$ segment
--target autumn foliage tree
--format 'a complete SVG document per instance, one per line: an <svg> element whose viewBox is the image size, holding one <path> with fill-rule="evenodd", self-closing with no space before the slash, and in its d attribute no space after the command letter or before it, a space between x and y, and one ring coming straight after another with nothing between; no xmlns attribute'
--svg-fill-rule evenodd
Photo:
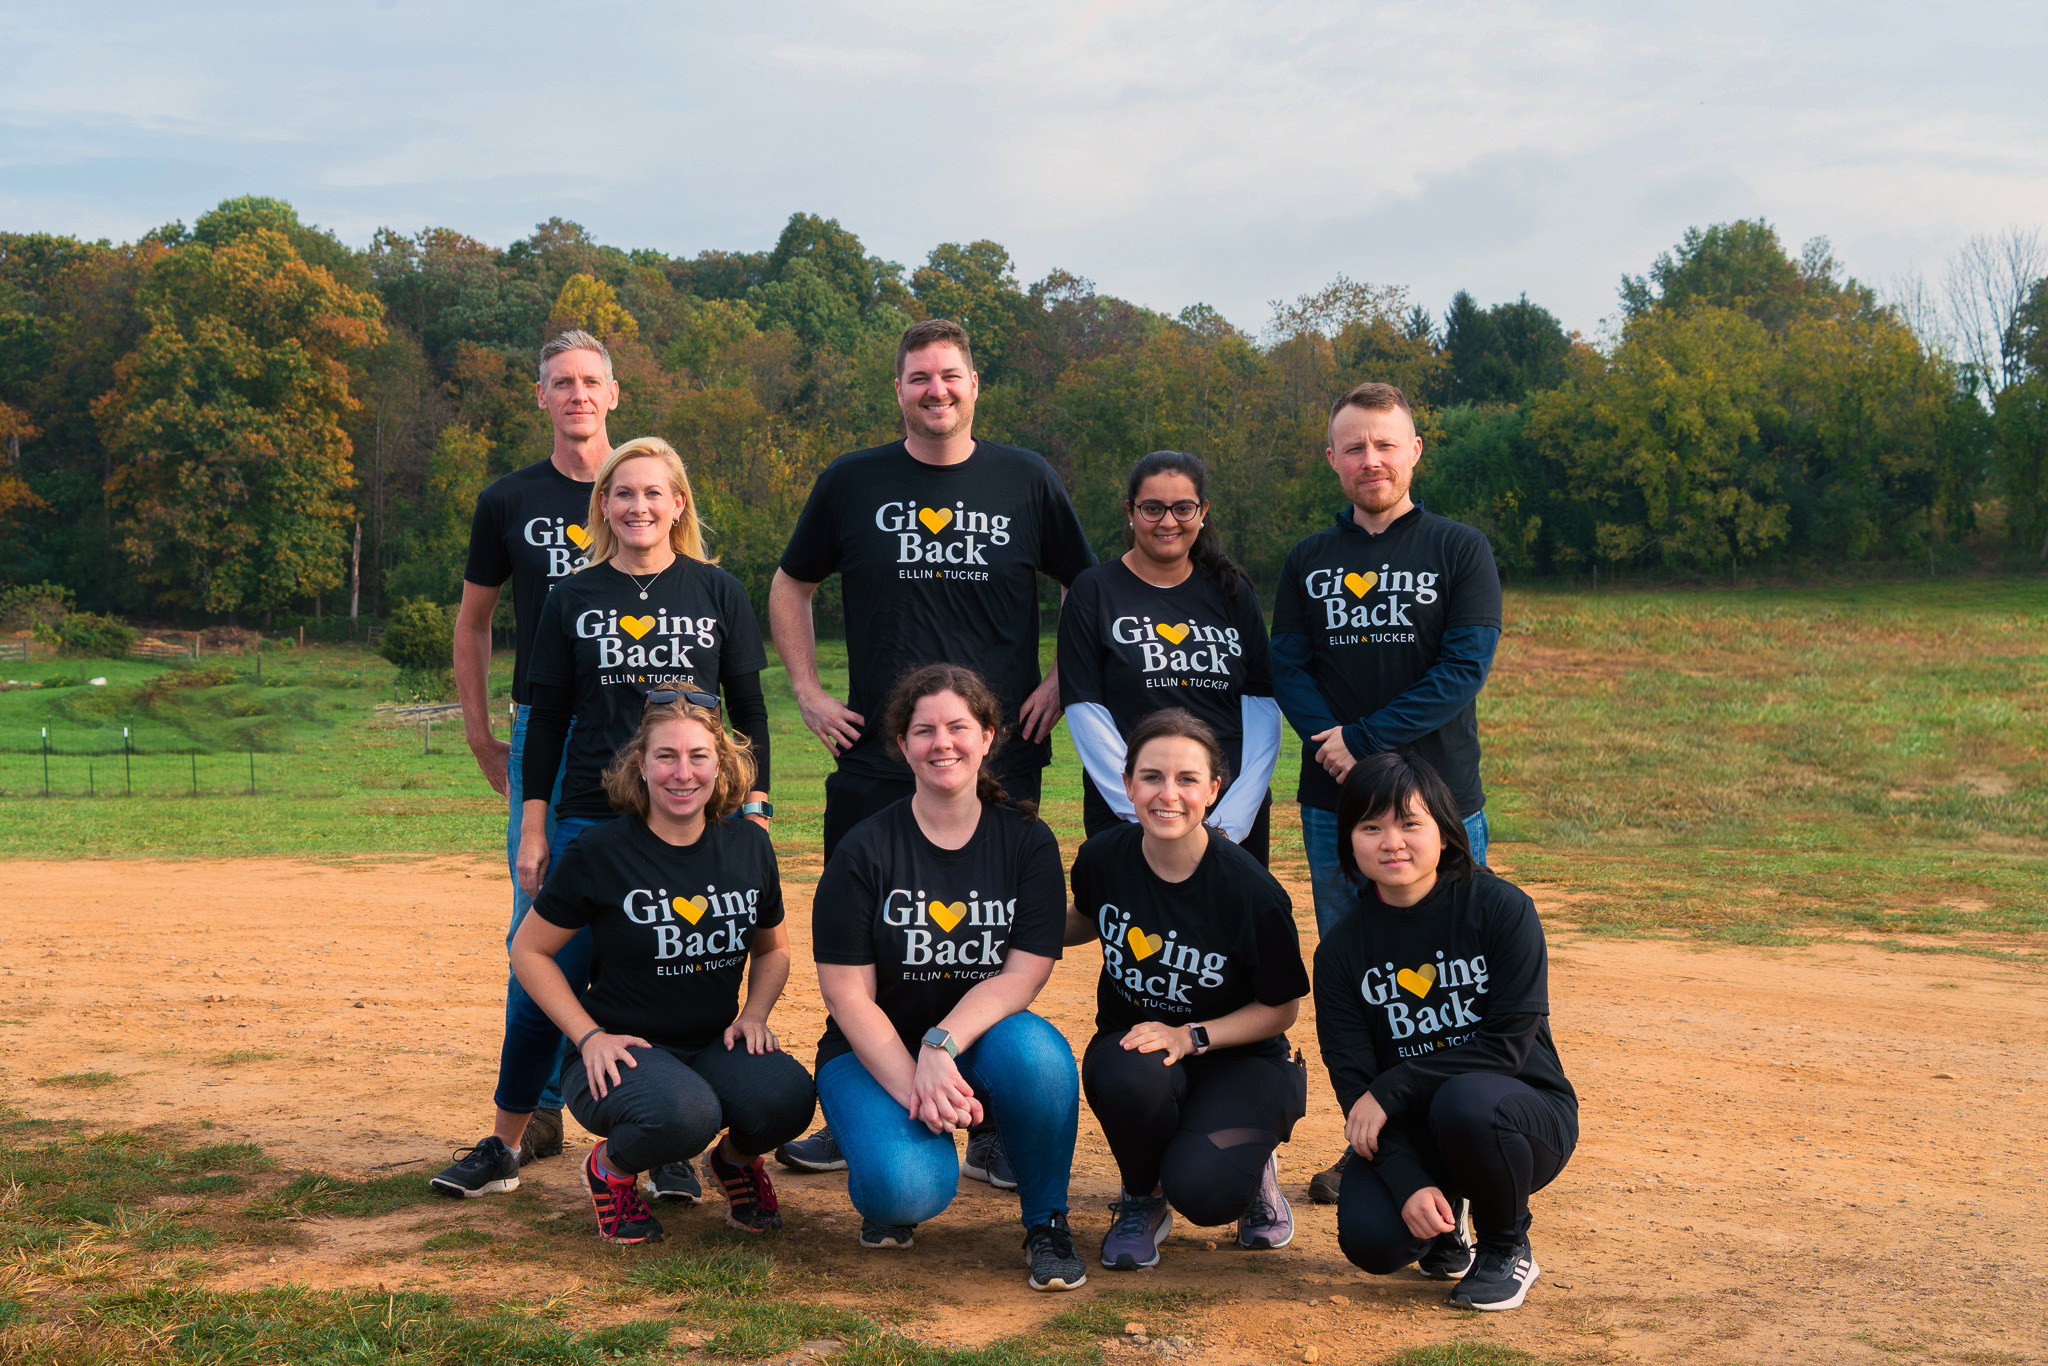
<svg viewBox="0 0 2048 1366"><path fill-rule="evenodd" d="M350 509L351 445L341 420L357 403L350 393L350 359L383 337L380 300L304 259L280 223L201 220L195 237L155 261L139 293L149 330L115 369L114 385L93 407L116 467L105 487L125 553L161 601L213 613L271 609L339 585Z"/></svg>

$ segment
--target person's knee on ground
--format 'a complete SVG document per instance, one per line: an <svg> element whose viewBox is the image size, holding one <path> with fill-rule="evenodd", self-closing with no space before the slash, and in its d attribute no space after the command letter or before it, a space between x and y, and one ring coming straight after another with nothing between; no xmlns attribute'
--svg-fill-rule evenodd
<svg viewBox="0 0 2048 1366"><path fill-rule="evenodd" d="M1266 1165L1279 1141L1279 1136L1263 1129L1241 1128L1208 1133L1180 1132L1168 1143L1161 1167L1161 1189L1172 1207L1193 1224L1206 1227L1231 1223L1243 1216L1257 1194Z"/></svg>

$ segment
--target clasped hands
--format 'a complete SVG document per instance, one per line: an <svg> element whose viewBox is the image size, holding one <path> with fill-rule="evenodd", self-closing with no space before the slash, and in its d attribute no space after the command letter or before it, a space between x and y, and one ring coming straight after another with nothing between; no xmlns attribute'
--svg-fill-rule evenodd
<svg viewBox="0 0 2048 1366"><path fill-rule="evenodd" d="M972 1087L961 1074L953 1057L938 1048L920 1047L912 1083L910 1102L905 1106L912 1119L925 1124L936 1135L980 1125L984 1117L984 1106L974 1095Z"/></svg>

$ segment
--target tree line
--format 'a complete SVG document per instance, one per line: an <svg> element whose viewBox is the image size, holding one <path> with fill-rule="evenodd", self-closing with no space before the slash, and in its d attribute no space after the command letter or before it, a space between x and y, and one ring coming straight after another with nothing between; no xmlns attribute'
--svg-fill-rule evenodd
<svg viewBox="0 0 2048 1366"><path fill-rule="evenodd" d="M1363 378L1399 383L1416 402L1426 448L1416 492L1430 507L1485 529L1508 576L1789 572L2002 553L2032 563L2048 555L2048 265L2037 232L1976 239L1953 261L1942 293L1902 284L1887 296L1847 275L1822 240L1793 255L1760 220L1695 228L1640 275L1623 275L1614 332L1588 342L1526 296L1487 307L1460 291L1439 318L1398 287L1340 279L1273 308L1257 333L1198 303L1171 316L1113 297L1065 270L1024 285L998 242L943 243L914 269L875 257L838 221L796 213L770 250L677 256L606 246L560 218L502 249L440 227L349 247L278 200L246 197L123 244L0 232L0 585L60 584L91 610L191 620L385 614L398 599L458 597L471 506L485 482L547 453L550 432L531 398L538 347L558 329L585 327L612 347L623 392L612 438L658 433L685 455L722 561L761 593L814 476L836 454L899 435L890 386L895 338L914 319L945 315L970 328L982 381L976 433L1042 451L1067 482L1100 554L1121 549L1123 473L1149 449L1187 449L1210 463L1214 514L1229 550L1268 594L1286 548L1335 508L1322 454L1328 403Z"/></svg>

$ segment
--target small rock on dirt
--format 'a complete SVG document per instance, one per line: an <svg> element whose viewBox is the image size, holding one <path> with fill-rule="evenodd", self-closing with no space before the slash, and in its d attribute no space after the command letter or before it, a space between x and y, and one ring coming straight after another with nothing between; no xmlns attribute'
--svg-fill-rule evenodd
<svg viewBox="0 0 2048 1366"><path fill-rule="evenodd" d="M1340 1295L1332 1295L1328 1301L1333 1305L1339 1307L1344 1307L1349 1305L1351 1301L1348 1296Z"/></svg>
<svg viewBox="0 0 2048 1366"><path fill-rule="evenodd" d="M1204 1241L1203 1245L1204 1251L1216 1251L1218 1246L1216 1242L1212 1241Z"/></svg>
<svg viewBox="0 0 2048 1366"><path fill-rule="evenodd" d="M1130 1321L1125 1324L1124 1333L1131 1336L1143 1336L1146 1332L1146 1327L1142 1322Z"/></svg>
<svg viewBox="0 0 2048 1366"><path fill-rule="evenodd" d="M1300 1358L1303 1362L1313 1363L1319 1360L1320 1352L1316 1346L1311 1345L1301 1350Z"/></svg>

